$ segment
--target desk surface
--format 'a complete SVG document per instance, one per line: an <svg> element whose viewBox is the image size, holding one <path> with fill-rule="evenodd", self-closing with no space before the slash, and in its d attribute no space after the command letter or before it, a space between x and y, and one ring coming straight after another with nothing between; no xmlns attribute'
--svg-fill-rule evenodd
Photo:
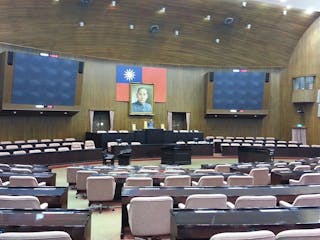
<svg viewBox="0 0 320 240"><path fill-rule="evenodd" d="M65 210L59 209L37 210L16 210L0 209L0 224L1 228L4 232L17 231L41 231L60 230L68 232L71 235L72 239L82 240L86 239L90 239L90 224L91 214L89 210Z"/></svg>
<svg viewBox="0 0 320 240"><path fill-rule="evenodd" d="M263 209L238 209L228 210L200 209L196 210L188 209L173 209L171 212L171 235L172 239L208 239L214 234L227 231L248 231L264 229L273 231L276 234L284 229L305 228L315 228L320 226L320 208L305 208L293 208L289 209L285 208Z"/></svg>
<svg viewBox="0 0 320 240"><path fill-rule="evenodd" d="M67 208L68 191L68 187L40 187L36 188L28 187L0 187L0 195L11 195L22 196L29 195L38 197L40 202L43 203L43 202L47 202L50 208Z"/></svg>

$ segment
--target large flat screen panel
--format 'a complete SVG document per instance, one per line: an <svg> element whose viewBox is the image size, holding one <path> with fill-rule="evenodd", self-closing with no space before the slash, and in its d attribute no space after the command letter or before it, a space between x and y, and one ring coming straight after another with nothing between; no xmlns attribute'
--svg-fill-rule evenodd
<svg viewBox="0 0 320 240"><path fill-rule="evenodd" d="M264 72L242 72L222 71L214 72L214 84L212 104L213 109L226 109L249 110L259 110L263 108L264 85L266 73Z"/></svg>
<svg viewBox="0 0 320 240"><path fill-rule="evenodd" d="M15 104L54 105L74 106L75 102L76 87L78 70L78 62L73 60L29 54L25 53L14 53L14 60L13 83L12 97L11 102Z"/></svg>

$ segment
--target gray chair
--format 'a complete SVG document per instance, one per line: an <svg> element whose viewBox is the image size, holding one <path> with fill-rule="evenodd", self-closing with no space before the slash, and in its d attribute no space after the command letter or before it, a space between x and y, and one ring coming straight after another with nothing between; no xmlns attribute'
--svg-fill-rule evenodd
<svg viewBox="0 0 320 240"><path fill-rule="evenodd" d="M212 240L273 240L276 238L275 237L274 233L268 230L259 230L261 231L242 232L231 232L219 233L214 235L209 239Z"/></svg>
<svg viewBox="0 0 320 240"><path fill-rule="evenodd" d="M27 209L25 208L32 209L45 209L48 207L48 203L44 203L40 204L40 202L38 198L34 196L16 196L0 195L0 208L19 209Z"/></svg>
<svg viewBox="0 0 320 240"><path fill-rule="evenodd" d="M227 196L223 194L194 194L187 197L185 204L181 203L178 204L178 207L184 209L182 208L192 209L205 208L224 209L228 209Z"/></svg>
<svg viewBox="0 0 320 240"><path fill-rule="evenodd" d="M286 230L281 232L277 234L275 239L278 240L319 240L320 238L320 229L318 228L316 229L298 229Z"/></svg>
<svg viewBox="0 0 320 240"><path fill-rule="evenodd" d="M44 231L42 232L11 232L1 233L0 236L0 240L72 240L69 234L65 232L61 231Z"/></svg>

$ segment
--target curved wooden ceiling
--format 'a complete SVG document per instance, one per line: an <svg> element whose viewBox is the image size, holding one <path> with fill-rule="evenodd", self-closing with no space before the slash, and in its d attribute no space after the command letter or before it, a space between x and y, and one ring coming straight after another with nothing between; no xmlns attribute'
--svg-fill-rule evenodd
<svg viewBox="0 0 320 240"><path fill-rule="evenodd" d="M81 5L80 0L1 0L0 5L0 41L7 43L23 46L43 49L75 55L117 60L124 62L150 64L202 65L207 66L248 66L263 67L286 66L291 53L302 35L312 22L319 17L319 13L305 15L301 10L292 10L284 17L281 7L248 0L247 7L242 7L240 0L135 0L118 0L116 8L110 5L111 1L99 0L92 0L88 6ZM149 28L152 24L158 24L161 30L157 33L150 33ZM228 17L234 17L234 24L226 25L223 20ZM166 11L163 15L157 12L162 7L166 7ZM211 15L211 21L203 20L206 15ZM129 24L135 24L135 30L129 30ZM180 30L180 36L174 36L174 30ZM78 26L81 21L85 23L84 27ZM246 29L247 24L251 24L252 29ZM220 39L219 45L215 41L216 37Z"/></svg>

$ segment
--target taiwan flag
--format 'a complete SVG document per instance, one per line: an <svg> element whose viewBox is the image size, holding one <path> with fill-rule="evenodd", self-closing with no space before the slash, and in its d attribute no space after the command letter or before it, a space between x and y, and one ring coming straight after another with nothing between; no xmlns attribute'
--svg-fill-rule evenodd
<svg viewBox="0 0 320 240"><path fill-rule="evenodd" d="M129 97L130 93L129 84L132 83L139 83L154 84L154 102L166 102L167 76L167 69L163 68L144 67L121 65L117 65L116 74L116 101L129 101Z"/></svg>

